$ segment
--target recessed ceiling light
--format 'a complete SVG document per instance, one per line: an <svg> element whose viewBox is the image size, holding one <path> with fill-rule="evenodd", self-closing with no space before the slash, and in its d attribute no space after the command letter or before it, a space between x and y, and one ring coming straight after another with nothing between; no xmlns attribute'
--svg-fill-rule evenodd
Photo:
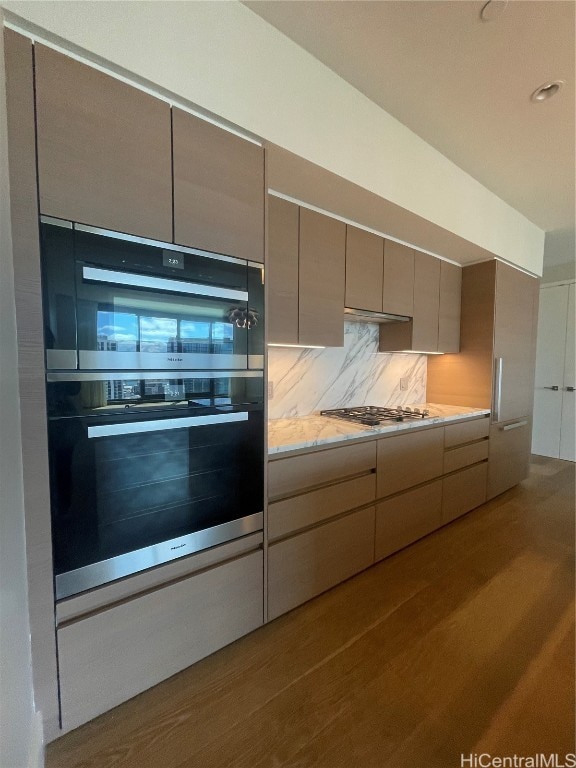
<svg viewBox="0 0 576 768"><path fill-rule="evenodd" d="M534 102L543 102L553 97L559 90L564 83L562 80L558 80L545 83L534 91L531 96L531 100Z"/></svg>
<svg viewBox="0 0 576 768"><path fill-rule="evenodd" d="M481 20L484 22L488 22L492 21L502 14L508 4L508 0L489 0L483 7L480 14Z"/></svg>

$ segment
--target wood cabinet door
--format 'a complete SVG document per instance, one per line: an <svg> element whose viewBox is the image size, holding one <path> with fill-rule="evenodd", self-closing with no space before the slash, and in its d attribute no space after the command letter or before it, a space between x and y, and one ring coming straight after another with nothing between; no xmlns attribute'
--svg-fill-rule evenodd
<svg viewBox="0 0 576 768"><path fill-rule="evenodd" d="M63 728L67 730L78 726L161 681L257 628L263 623L263 554L258 550L136 598L115 604L106 609L65 625L58 632L60 684Z"/></svg>
<svg viewBox="0 0 576 768"><path fill-rule="evenodd" d="M528 474L531 442L531 423L529 418L501 424L495 424L491 426L489 443L488 484L487 498L490 499L513 487L526 478Z"/></svg>
<svg viewBox="0 0 576 768"><path fill-rule="evenodd" d="M376 441L371 440L327 449L273 460L268 463L268 495L270 500L275 500L300 493L320 485L339 482L352 476L371 472L376 466Z"/></svg>
<svg viewBox="0 0 576 768"><path fill-rule="evenodd" d="M168 104L114 78L42 45L35 44L35 55L39 192L41 213L108 229L165 241L172 241L172 196L170 108Z"/></svg>
<svg viewBox="0 0 576 768"><path fill-rule="evenodd" d="M457 353L460 349L460 320L461 296L462 268L444 261L440 261L440 270L439 310L438 325L438 351L448 353Z"/></svg>
<svg viewBox="0 0 576 768"><path fill-rule="evenodd" d="M440 270L441 260L421 252L415 252L414 290L414 304L412 334L412 344L411 349L417 351L438 351L438 329L440 282Z"/></svg>
<svg viewBox="0 0 576 768"><path fill-rule="evenodd" d="M405 245L385 239L384 248L383 291L382 307L384 312L406 316L412 316L414 309L414 290L415 254L413 249Z"/></svg>
<svg viewBox="0 0 576 768"><path fill-rule="evenodd" d="M268 549L268 615L271 620L329 589L373 564L374 552L375 507L369 507L270 545Z"/></svg>
<svg viewBox="0 0 576 768"><path fill-rule="evenodd" d="M295 496L271 503L268 507L268 537L269 541L284 537L301 529L312 526L374 501L376 489L376 474L371 473Z"/></svg>
<svg viewBox="0 0 576 768"><path fill-rule="evenodd" d="M501 422L532 415L534 394L535 334L535 320L537 311L539 280L501 262L497 262L496 271L495 327L494 332L494 356L500 367L500 371L496 370L501 382L500 389L496 385L494 396L495 413L493 420Z"/></svg>
<svg viewBox="0 0 576 768"><path fill-rule="evenodd" d="M382 237L349 225L346 225L346 277L345 306L354 308L378 312L382 310L383 260L384 241Z"/></svg>
<svg viewBox="0 0 576 768"><path fill-rule="evenodd" d="M268 196L268 257L266 277L268 296L268 341L272 343L298 344L298 298L299 224L299 207L295 204L274 196Z"/></svg>
<svg viewBox="0 0 576 768"><path fill-rule="evenodd" d="M443 474L444 427L434 427L429 429L416 432L410 431L378 440L377 445L377 498L382 498L435 478Z"/></svg>
<svg viewBox="0 0 576 768"><path fill-rule="evenodd" d="M302 207L300 213L299 303L299 343L305 345L332 346L343 346L344 338L345 251L346 225L338 220Z"/></svg>
<svg viewBox="0 0 576 768"><path fill-rule="evenodd" d="M444 478L442 482L443 486L442 493L442 524L447 523L483 504L486 500L487 476L487 463L483 462L454 473Z"/></svg>
<svg viewBox="0 0 576 768"><path fill-rule="evenodd" d="M263 148L182 110L173 107L174 234L174 241L179 244L259 262L264 262L264 152Z"/></svg>
<svg viewBox="0 0 576 768"><path fill-rule="evenodd" d="M394 496L376 505L375 550L375 561L380 560L401 549L438 528L441 524L442 479L439 479L414 489Z"/></svg>

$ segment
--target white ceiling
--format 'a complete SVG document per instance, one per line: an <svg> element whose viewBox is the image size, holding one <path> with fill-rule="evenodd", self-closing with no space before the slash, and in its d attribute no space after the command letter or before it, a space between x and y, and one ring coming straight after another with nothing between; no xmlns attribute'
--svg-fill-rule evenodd
<svg viewBox="0 0 576 768"><path fill-rule="evenodd" d="M575 0L511 0L498 18L488 23L479 17L486 0L287 0L245 1L247 6L306 50L544 230L574 229L575 207ZM552 100L533 104L529 95L544 82L561 79L566 83Z"/></svg>

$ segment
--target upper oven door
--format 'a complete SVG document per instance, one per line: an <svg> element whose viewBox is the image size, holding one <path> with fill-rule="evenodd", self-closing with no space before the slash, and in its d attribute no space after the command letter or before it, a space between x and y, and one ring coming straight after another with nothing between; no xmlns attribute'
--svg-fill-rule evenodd
<svg viewBox="0 0 576 768"><path fill-rule="evenodd" d="M248 294L248 270L246 262L181 252L76 230L75 235L78 359L80 369L118 370L141 369L246 369L248 365L248 336L250 324Z"/></svg>
<svg viewBox="0 0 576 768"><path fill-rule="evenodd" d="M238 370L263 367L263 282L261 268L234 258L196 252L191 249L176 250L174 245L98 231L78 224L68 229L44 222L42 226L46 360L48 369L113 370L203 369Z"/></svg>

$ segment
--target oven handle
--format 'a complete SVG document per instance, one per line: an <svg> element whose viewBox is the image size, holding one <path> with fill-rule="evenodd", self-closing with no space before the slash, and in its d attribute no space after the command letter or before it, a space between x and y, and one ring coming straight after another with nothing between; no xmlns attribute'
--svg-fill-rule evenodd
<svg viewBox="0 0 576 768"><path fill-rule="evenodd" d="M82 275L85 280L116 285L197 295L216 298L248 302L248 292L239 290L215 287L208 285L151 276L149 275L135 274L84 266Z"/></svg>
<svg viewBox="0 0 576 768"><path fill-rule="evenodd" d="M244 421L248 421L248 412L244 411L193 417L189 417L136 422L131 422L108 425L88 426L88 438L115 436L138 433L151 432L218 424Z"/></svg>

